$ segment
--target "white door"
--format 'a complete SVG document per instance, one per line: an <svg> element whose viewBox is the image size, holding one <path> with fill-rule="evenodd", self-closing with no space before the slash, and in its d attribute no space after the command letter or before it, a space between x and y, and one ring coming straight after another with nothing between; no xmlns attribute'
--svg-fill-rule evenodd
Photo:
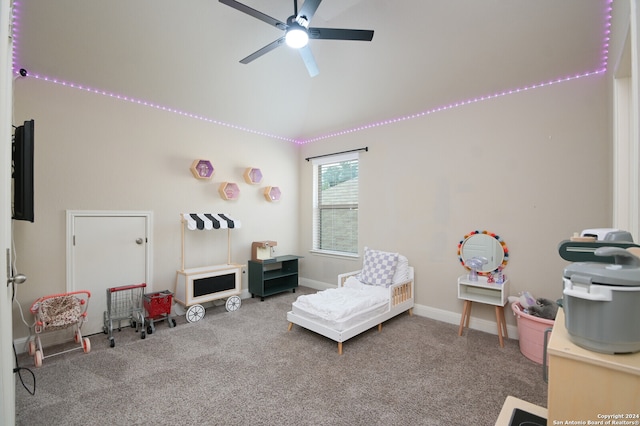
<svg viewBox="0 0 640 426"><path fill-rule="evenodd" d="M15 382L13 350L12 300L13 286L5 284L10 277L11 273L9 269L11 262L11 212L9 206L11 202L11 158L12 88L12 61L11 57L12 47L12 39L10 35L10 19L11 13L9 0L0 0L0 203L1 207L0 212L0 270L5 271L3 275L6 279L1 281L0 290L0 424L7 425L13 425L15 421Z"/></svg>
<svg viewBox="0 0 640 426"><path fill-rule="evenodd" d="M103 332L103 316L107 308L107 299L106 292L108 288L149 282L149 247L150 213L67 212L68 233L67 237L68 253L68 287L70 291L87 290L91 292L91 298L89 303L87 321L82 330L84 335Z"/></svg>

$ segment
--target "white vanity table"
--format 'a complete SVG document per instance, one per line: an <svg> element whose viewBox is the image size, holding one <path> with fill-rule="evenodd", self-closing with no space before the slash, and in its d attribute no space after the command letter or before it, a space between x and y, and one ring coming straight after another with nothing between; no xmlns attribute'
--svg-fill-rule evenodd
<svg viewBox="0 0 640 426"><path fill-rule="evenodd" d="M465 327L468 328L471 314L472 303L475 302L494 306L500 347L504 347L504 338L508 338L507 327L504 312L504 307L508 301L510 284L507 278L501 283L489 282L487 277L496 270L501 270L506 266L509 254L504 241L497 235L484 231L474 231L464 237L458 246L458 254L460 262L467 268L468 260L478 256L483 260L482 268L478 270L477 280L470 279L468 274L458 277L458 298L465 301L459 327L459 336L461 336Z"/></svg>
<svg viewBox="0 0 640 426"><path fill-rule="evenodd" d="M486 276L478 276L478 281L470 281L467 274L458 277L458 298L465 301L459 329L459 336L461 336L465 327L468 327L471 313L472 303L474 302L491 305L495 305L495 311L498 335L500 346L504 348L504 343L503 338L508 338L508 334L504 312L504 307L508 301L509 287L509 281L507 278L502 284L488 283Z"/></svg>

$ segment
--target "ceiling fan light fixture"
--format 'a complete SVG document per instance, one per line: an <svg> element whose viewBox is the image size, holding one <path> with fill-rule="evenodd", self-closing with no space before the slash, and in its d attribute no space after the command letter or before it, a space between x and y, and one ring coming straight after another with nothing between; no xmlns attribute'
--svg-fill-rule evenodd
<svg viewBox="0 0 640 426"><path fill-rule="evenodd" d="M308 34L305 28L298 24L291 24L288 29L285 36L285 40L287 45L292 48L297 49L304 47L308 44Z"/></svg>

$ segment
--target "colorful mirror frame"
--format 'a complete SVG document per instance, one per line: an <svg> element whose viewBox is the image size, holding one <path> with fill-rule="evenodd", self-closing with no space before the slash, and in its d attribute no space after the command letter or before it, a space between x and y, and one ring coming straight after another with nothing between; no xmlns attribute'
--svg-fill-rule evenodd
<svg viewBox="0 0 640 426"><path fill-rule="evenodd" d="M457 252L460 263L468 270L471 269L464 264L466 260L463 255L463 248L465 243L472 237L485 235L496 239L502 248L503 256L502 261L498 263L498 262L492 265L490 270L482 271L478 271L478 275L489 275L505 268L509 259L509 252L505 242L499 235L484 230L482 231L474 230L463 237L458 244L458 248Z"/></svg>

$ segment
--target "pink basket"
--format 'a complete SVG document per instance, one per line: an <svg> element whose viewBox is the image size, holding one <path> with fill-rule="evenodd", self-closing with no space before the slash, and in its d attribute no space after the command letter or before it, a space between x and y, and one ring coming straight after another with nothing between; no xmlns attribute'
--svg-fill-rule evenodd
<svg viewBox="0 0 640 426"><path fill-rule="evenodd" d="M519 344L521 353L529 359L539 364L543 363L544 343L544 333L546 329L553 327L554 320L545 319L528 314L524 312L522 306L518 303L512 303L511 307L517 318L517 324L519 336Z"/></svg>

